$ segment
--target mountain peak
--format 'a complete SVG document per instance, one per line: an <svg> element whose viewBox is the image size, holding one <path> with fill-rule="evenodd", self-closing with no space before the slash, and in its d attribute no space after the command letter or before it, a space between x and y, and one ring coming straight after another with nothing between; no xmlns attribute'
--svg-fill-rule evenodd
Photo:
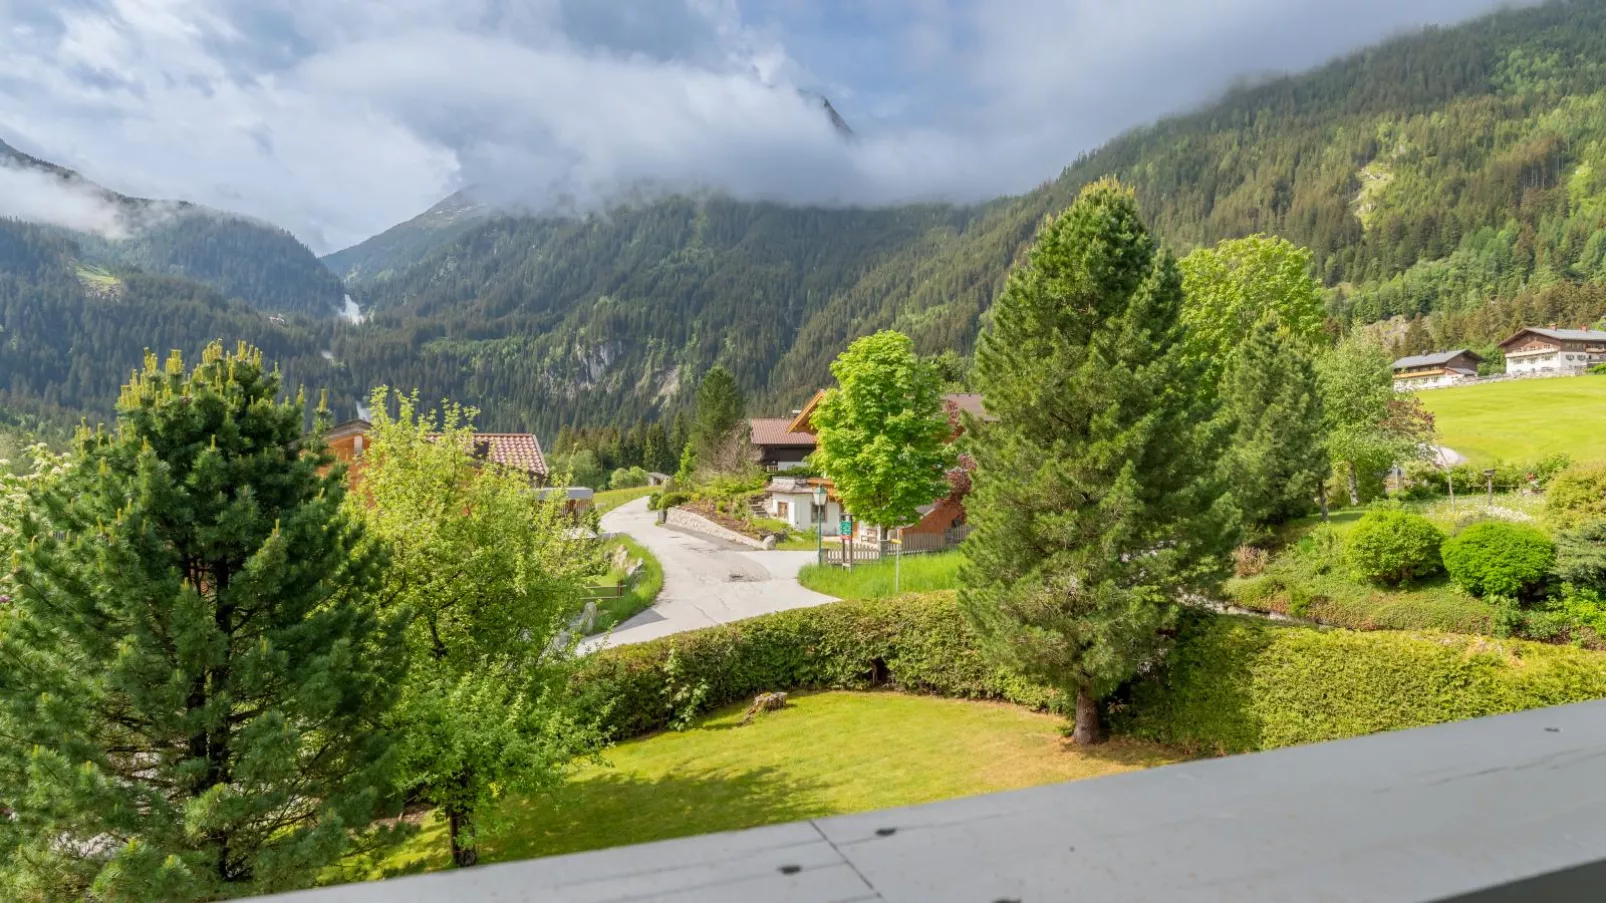
<svg viewBox="0 0 1606 903"><path fill-rule="evenodd" d="M826 113L835 129L846 138L855 138L855 132L838 112L825 95L812 91L799 89L799 93L804 97L814 102Z"/></svg>

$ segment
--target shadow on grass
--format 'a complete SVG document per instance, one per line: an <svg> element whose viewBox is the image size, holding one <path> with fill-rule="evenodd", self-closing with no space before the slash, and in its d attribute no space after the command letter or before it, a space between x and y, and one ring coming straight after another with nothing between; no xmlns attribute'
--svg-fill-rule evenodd
<svg viewBox="0 0 1606 903"><path fill-rule="evenodd" d="M590 772L553 793L510 798L498 803L482 822L480 850L483 864L549 856L789 822L834 814L811 793L812 785L768 766L743 773L685 772L654 777L604 770ZM448 840L444 823L427 815L416 833L399 846L349 860L329 875L327 884L388 878L445 869L448 864Z"/></svg>

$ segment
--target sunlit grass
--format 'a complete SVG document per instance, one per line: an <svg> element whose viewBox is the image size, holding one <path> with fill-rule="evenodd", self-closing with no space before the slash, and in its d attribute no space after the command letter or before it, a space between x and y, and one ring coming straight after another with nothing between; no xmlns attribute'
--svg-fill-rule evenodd
<svg viewBox="0 0 1606 903"><path fill-rule="evenodd" d="M1584 376L1518 380L1430 390L1417 393L1423 404L1435 417L1439 443L1467 456L1474 464L1488 464L1498 460L1517 462L1532 461L1563 452L1577 461L1606 460L1606 432L1599 427L1606 419L1606 376Z"/></svg>
<svg viewBox="0 0 1606 903"><path fill-rule="evenodd" d="M607 752L608 767L586 767L555 795L503 801L482 840L482 861L491 862L544 856L891 807L1111 774L1176 761L1181 755L1167 748L1123 738L1087 750L1069 745L1060 732L1064 719L1007 705L898 694L832 692L792 696L788 706L740 727L742 705L728 707L683 733L668 732L621 744ZM449 858L444 824L426 816L417 835L380 861L352 861L346 870L352 878L444 868Z"/></svg>
<svg viewBox="0 0 1606 903"><path fill-rule="evenodd" d="M840 598L853 599L879 598L909 592L925 592L957 588L958 573L965 560L961 552L951 551L904 556L897 563L891 558L855 564L851 570L835 565L806 565L799 574L799 582L810 589Z"/></svg>

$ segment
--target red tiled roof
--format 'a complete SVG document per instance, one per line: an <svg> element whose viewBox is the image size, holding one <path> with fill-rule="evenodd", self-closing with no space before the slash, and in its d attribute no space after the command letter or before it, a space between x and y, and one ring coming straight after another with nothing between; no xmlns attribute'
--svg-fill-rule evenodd
<svg viewBox="0 0 1606 903"><path fill-rule="evenodd" d="M969 413L980 418L988 419L983 407L983 395L975 393L951 393L943 396L944 402L952 405L961 411Z"/></svg>
<svg viewBox="0 0 1606 903"><path fill-rule="evenodd" d="M548 472L542 449L536 436L526 433L474 433L475 440L489 441L489 460L507 467L519 469L536 476L545 477Z"/></svg>
<svg viewBox="0 0 1606 903"><path fill-rule="evenodd" d="M750 420L750 443L756 446L813 446L816 440L814 436L808 433L792 432L789 428L793 421L789 418L755 418Z"/></svg>

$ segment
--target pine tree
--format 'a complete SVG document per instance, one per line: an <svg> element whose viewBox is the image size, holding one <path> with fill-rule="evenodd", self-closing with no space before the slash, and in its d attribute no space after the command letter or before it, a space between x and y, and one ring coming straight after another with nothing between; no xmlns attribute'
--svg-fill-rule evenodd
<svg viewBox="0 0 1606 903"><path fill-rule="evenodd" d="M1315 366L1302 344L1291 341L1272 320L1263 320L1234 355L1224 380L1223 400L1235 432L1226 458L1234 496L1246 524L1269 526L1308 512L1330 469L1326 447L1323 413Z"/></svg>
<svg viewBox="0 0 1606 903"><path fill-rule="evenodd" d="M1108 179L1087 187L1069 210L1045 223L1025 263L1011 273L978 349L975 382L994 421L967 418L967 446L975 461L962 602L990 652L1016 670L1060 688L1075 704L1075 739L1081 744L1103 738L1097 701L1143 666L1161 657L1180 596L1218 580L1233 537L1233 513L1215 466L1223 438L1208 391L1201 387L1203 361L1183 351L1182 290L1174 259L1157 247L1139 217L1131 191Z"/></svg>
<svg viewBox="0 0 1606 903"><path fill-rule="evenodd" d="M121 394L116 431L82 431L66 475L30 499L20 529L14 612L0 632L0 723L0 783L15 819L0 822L0 895L10 900L183 901L252 895L306 885L341 854L349 831L367 824L388 781L390 737L382 725L406 662L399 625L376 616L371 597L380 583L380 552L343 508L345 477L315 436L303 435L304 403L278 400L278 376L263 369L261 354L243 345L228 355L214 342L190 374L176 353L162 364L151 354Z"/></svg>
<svg viewBox="0 0 1606 903"><path fill-rule="evenodd" d="M744 418L745 399L732 374L722 366L716 364L708 372L697 390L695 415L691 430L690 442L700 461L712 461Z"/></svg>

